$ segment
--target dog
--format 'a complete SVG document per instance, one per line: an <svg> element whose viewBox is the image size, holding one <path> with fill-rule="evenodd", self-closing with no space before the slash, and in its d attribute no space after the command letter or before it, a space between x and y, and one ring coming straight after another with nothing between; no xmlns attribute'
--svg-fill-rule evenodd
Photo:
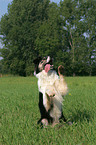
<svg viewBox="0 0 96 145"><path fill-rule="evenodd" d="M35 65L34 75L38 78L38 82L39 96L39 106L41 117L38 122L39 125L39 123L47 126L48 124L52 124L52 126L53 126L58 123L59 123L61 119L65 122L66 122L66 120L64 116L62 111L63 97L64 96L68 93L68 89L67 84L65 81L63 74L64 70L64 68L63 66L59 66L58 68L58 72L59 76L58 76L56 71L53 68L53 60L49 56L42 58L40 57L36 58L33 62Z"/></svg>

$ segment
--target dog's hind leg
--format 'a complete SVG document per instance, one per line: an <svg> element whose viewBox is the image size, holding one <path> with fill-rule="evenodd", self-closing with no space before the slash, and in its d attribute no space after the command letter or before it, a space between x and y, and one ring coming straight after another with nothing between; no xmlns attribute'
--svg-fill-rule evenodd
<svg viewBox="0 0 96 145"><path fill-rule="evenodd" d="M66 118L64 116L62 111L62 116L60 118L61 123L63 121L70 126L70 125L74 124L70 121L67 122Z"/></svg>
<svg viewBox="0 0 96 145"><path fill-rule="evenodd" d="M49 112L47 112L43 104L43 95L40 91L39 94L39 105L38 103L40 112L41 117L38 121L37 124L41 124L42 120L43 119L47 119L49 123L53 122L53 120L51 116L50 117Z"/></svg>
<svg viewBox="0 0 96 145"><path fill-rule="evenodd" d="M63 111L59 120L61 120L65 122L67 122L67 120L64 116L63 113Z"/></svg>
<svg viewBox="0 0 96 145"><path fill-rule="evenodd" d="M41 117L39 121L37 122L40 122L44 117L45 119L46 114L46 110L43 104L43 95L40 91L39 94L39 104L38 104L40 112Z"/></svg>

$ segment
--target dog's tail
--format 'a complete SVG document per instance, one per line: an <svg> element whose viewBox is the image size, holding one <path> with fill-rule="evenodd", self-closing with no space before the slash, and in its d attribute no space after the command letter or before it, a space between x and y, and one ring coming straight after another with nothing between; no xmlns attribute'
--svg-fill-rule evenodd
<svg viewBox="0 0 96 145"><path fill-rule="evenodd" d="M58 86L58 91L62 94L60 95L64 96L68 93L68 89L67 84L64 78L64 68L61 64L58 68L58 72L60 79L58 81L57 79L56 86Z"/></svg>

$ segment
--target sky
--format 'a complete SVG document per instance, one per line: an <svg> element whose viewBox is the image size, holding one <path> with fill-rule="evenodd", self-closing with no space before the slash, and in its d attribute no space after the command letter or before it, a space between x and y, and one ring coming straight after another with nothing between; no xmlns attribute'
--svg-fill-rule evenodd
<svg viewBox="0 0 96 145"><path fill-rule="evenodd" d="M0 20L3 14L4 15L6 12L7 14L7 10L8 4L12 2L12 0L0 0Z"/></svg>

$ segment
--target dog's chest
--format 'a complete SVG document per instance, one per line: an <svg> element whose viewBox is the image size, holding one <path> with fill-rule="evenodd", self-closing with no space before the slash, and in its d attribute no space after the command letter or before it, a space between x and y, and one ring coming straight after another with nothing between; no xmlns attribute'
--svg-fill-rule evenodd
<svg viewBox="0 0 96 145"><path fill-rule="evenodd" d="M58 76L56 72L51 70L47 73L44 72L46 71L43 71L38 74L37 73L38 83L38 87L40 92L44 93L46 86L51 85L53 85L56 79L58 79Z"/></svg>

